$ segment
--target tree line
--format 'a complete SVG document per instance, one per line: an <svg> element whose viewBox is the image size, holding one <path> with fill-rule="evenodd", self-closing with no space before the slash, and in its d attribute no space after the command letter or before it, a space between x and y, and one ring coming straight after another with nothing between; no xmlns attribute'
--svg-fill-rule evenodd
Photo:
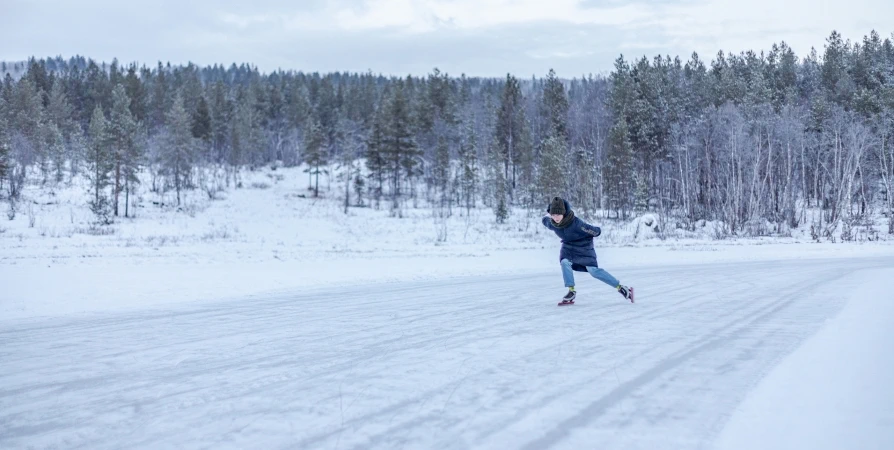
<svg viewBox="0 0 894 450"><path fill-rule="evenodd" d="M723 234L758 235L782 233L807 225L819 236L858 226L880 211L889 217L888 233L894 233L894 145L894 44L874 31L855 43L832 31L821 52L814 49L801 58L784 41L763 52L719 53L709 62L694 53L686 60L664 56L628 60L620 55L610 73L562 79L551 69L545 76L520 79L510 74L502 79L450 76L435 69L427 76L388 77L371 73L260 72L248 64L225 66L106 64L82 57L30 59L16 77L7 71L0 92L0 186L13 214L26 180L50 187L82 176L91 183L85 198L101 223L132 214L132 197L139 189L172 194L179 204L183 190L202 189L212 198L221 190L242 187L242 172L273 164L305 167L310 195L339 195L346 208L357 206L385 207L395 215L420 204L436 207L441 216L482 206L493 209L497 222L503 222L515 207L538 209L554 194L568 198L580 213L623 218L652 211L679 227L692 228L705 219L723 223Z"/></svg>

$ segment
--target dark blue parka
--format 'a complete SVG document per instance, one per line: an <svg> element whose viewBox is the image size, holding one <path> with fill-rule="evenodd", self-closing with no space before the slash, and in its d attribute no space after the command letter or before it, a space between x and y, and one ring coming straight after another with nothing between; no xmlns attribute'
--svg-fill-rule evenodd
<svg viewBox="0 0 894 450"><path fill-rule="evenodd" d="M557 234L562 239L562 245L560 253L560 260L568 258L572 263L572 270L586 272L586 266L598 267L597 258L594 247L593 239L601 234L601 228L588 224L576 216L568 223L563 226L558 225L548 216L544 216L542 220L543 225ZM566 218L572 211L568 200L563 200L566 212Z"/></svg>

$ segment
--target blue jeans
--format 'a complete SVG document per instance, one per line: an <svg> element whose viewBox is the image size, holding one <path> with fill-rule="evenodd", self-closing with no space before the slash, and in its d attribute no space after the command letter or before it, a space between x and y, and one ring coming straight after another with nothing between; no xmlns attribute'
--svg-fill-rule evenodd
<svg viewBox="0 0 894 450"><path fill-rule="evenodd" d="M587 266L586 268L590 275L599 280L600 280L614 288L615 288L620 284L618 280L608 272L603 269L596 267ZM562 259L560 263L562 268L562 273L564 281L566 287L571 287L575 285L574 280L574 274L572 268L572 262L567 259Z"/></svg>

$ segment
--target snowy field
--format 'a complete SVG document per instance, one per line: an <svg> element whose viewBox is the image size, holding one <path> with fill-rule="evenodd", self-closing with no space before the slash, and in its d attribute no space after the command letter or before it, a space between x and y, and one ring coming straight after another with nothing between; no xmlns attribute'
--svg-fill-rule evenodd
<svg viewBox="0 0 894 450"><path fill-rule="evenodd" d="M564 292L557 262L558 241L539 226L538 212L515 211L507 225L494 227L490 210L437 222L428 209L407 209L405 218L391 218L386 211L358 207L345 216L335 199L306 199L306 175L281 170L255 173L242 190L228 191L223 200L207 201L196 191L180 210L151 203L172 200L146 196L136 218L119 220L105 236L91 231L81 189L60 189L53 195L26 192L31 203L0 228L0 448L590 448L611 449L894 448L894 351L894 245L885 242L813 243L809 237L713 241L707 232L664 241L636 222L605 225L606 235L596 241L601 265L637 291L637 304L629 304L605 285L578 274L578 304L560 309L554 305Z"/></svg>

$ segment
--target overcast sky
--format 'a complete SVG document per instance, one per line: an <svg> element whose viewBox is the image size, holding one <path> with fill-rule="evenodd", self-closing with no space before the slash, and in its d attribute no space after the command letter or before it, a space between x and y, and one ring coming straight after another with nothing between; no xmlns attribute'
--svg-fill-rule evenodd
<svg viewBox="0 0 894 450"><path fill-rule="evenodd" d="M37 0L0 0L0 60L17 61L33 57L82 55L107 62L116 57L123 63L136 62L154 66L158 61L204 65L249 62L265 72L279 68L307 71L371 71L388 75L425 74L435 67L452 75L503 76L508 72L520 77L541 76L553 67L562 78L609 71L619 53L631 58L664 54L686 58L694 51L710 61L718 51L767 50L774 42L785 41L802 57L814 46L820 52L828 35L834 28L850 40L860 40L874 28L885 38L894 33L894 0L646 0L631 2L615 0L227 0L159 0L138 2L101 0L59 1Z"/></svg>

